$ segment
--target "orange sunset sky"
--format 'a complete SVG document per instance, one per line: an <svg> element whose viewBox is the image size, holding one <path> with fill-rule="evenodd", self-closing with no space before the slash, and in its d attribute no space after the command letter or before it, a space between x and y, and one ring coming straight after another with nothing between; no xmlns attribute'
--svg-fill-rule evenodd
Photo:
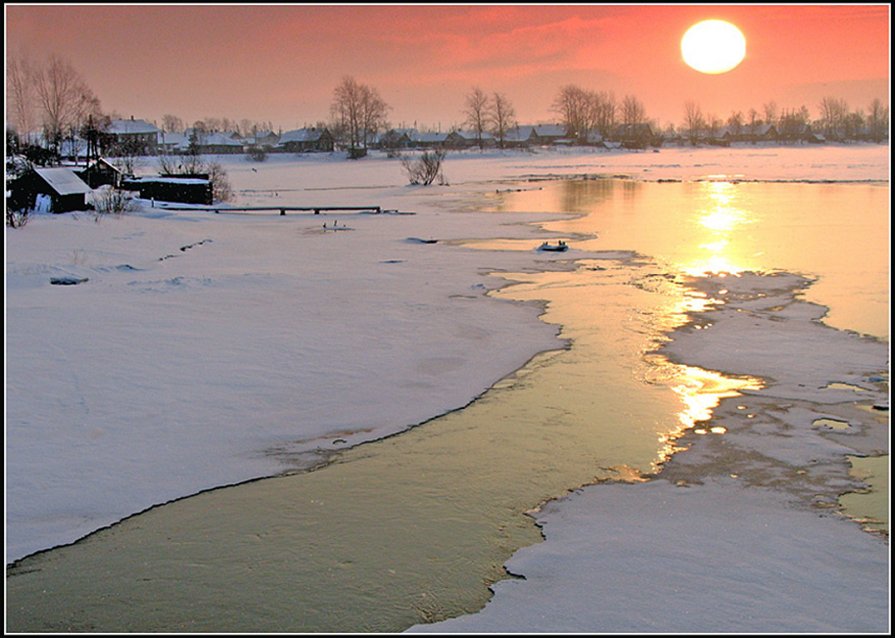
<svg viewBox="0 0 895 638"><path fill-rule="evenodd" d="M105 110L155 121L168 112L190 123L205 116L268 121L284 130L328 119L333 90L345 74L375 88L392 108L388 117L393 126L439 126L444 130L462 122L464 98L473 86L507 95L521 124L557 121L551 106L561 87L571 83L590 90L611 91L619 100L630 93L642 100L648 117L663 125L683 122L685 101L694 100L704 111L725 119L735 110L757 109L773 99L781 110L807 105L812 117L818 117L818 104L825 95L845 99L852 110L864 108L876 97L889 104L889 5L409 5L6 5L6 53L40 59L53 52L69 60L96 93ZM705 18L721 18L737 24L747 37L747 57L734 71L721 75L703 75L683 64L679 42L687 27Z"/></svg>

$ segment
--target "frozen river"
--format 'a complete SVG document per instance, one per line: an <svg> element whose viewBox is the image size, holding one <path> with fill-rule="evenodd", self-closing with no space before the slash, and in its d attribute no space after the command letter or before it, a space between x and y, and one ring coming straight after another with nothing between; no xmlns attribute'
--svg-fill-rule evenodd
<svg viewBox="0 0 895 638"><path fill-rule="evenodd" d="M468 188L425 202L432 214L462 219L439 249L461 255L512 284L491 295L513 304L543 304L543 321L559 331L560 340L498 383L469 406L428 421L406 433L324 457L334 462L319 469L209 492L154 509L72 545L21 561L9 572L7 609L11 628L203 631L391 631L479 610L490 597L488 585L507 577L502 564L518 549L539 541L539 532L527 512L582 485L605 480L640 481L653 477L674 449L676 436L706 419L722 398L760 391L763 381L747 374L732 375L672 361L657 352L669 334L702 309L707 299L685 279L713 270L731 273L788 271L819 278L806 297L831 308L828 324L887 340L888 265L888 186L873 184L744 183L733 180L667 183L589 179L515 182L507 189ZM529 257L544 235L524 223L547 218L543 229L571 244L570 252L533 261ZM464 361L441 353L416 369L418 378ZM476 298L478 290L452 296L459 303ZM368 219L353 225L361 232L376 232ZM487 226L488 238L475 231Z"/></svg>

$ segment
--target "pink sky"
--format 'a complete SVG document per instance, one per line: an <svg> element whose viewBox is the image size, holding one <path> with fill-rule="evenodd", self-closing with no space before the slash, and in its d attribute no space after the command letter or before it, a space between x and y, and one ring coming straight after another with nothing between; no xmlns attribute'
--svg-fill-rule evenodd
<svg viewBox="0 0 895 638"><path fill-rule="evenodd" d="M696 101L704 111L726 119L733 110L757 110L773 99L781 109L807 106L814 117L822 96L844 98L852 109L865 108L874 97L889 103L889 5L638 5L393 5L320 6L310 5L92 5L6 5L6 53L40 59L53 52L69 60L93 88L105 110L154 121L169 112L189 123L204 117L273 121L274 126L288 129L328 119L334 86L346 75L376 88L389 106L392 125L448 127L461 122L464 99L473 86L507 95L521 123L555 121L551 106L561 87L571 83L590 90L612 91L619 100L630 93L642 100L648 116L662 124L683 122L685 101ZM747 58L728 74L709 76L692 70L681 61L679 41L687 27L705 18L722 18L737 24L747 37Z"/></svg>

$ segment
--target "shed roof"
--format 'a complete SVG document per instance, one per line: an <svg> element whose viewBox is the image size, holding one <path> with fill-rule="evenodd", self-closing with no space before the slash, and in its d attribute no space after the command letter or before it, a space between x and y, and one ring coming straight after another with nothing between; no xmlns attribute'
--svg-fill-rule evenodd
<svg viewBox="0 0 895 638"><path fill-rule="evenodd" d="M91 192L90 188L72 169L60 167L52 168L34 168L35 172L60 195L67 195L83 193L84 194Z"/></svg>

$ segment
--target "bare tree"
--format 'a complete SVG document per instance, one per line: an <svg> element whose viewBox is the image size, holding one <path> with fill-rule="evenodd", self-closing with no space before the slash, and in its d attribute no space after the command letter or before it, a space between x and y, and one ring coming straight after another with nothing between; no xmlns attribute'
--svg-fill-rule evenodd
<svg viewBox="0 0 895 638"><path fill-rule="evenodd" d="M49 58L45 67L38 70L34 77L38 103L42 111L43 125L47 140L54 149L58 149L60 143L66 133L79 127L88 114L98 110L99 102L78 72L66 60L54 55Z"/></svg>
<svg viewBox="0 0 895 638"><path fill-rule="evenodd" d="M757 133L758 121L758 113L755 108L750 108L748 112L748 120L749 134L752 139L753 144Z"/></svg>
<svg viewBox="0 0 895 638"><path fill-rule="evenodd" d="M593 111L592 106L593 95L575 85L566 85L560 89L559 93L555 99L552 106L553 111L557 113L566 129L566 134L577 139L581 142L586 141L593 123L592 118Z"/></svg>
<svg viewBox="0 0 895 638"><path fill-rule="evenodd" d="M480 87L474 87L471 92L466 98L464 113L466 117L465 123L476 133L476 139L480 149L484 146L483 135L487 129L488 121L488 97Z"/></svg>
<svg viewBox="0 0 895 638"><path fill-rule="evenodd" d="M31 62L26 58L11 55L7 62L6 90L9 112L13 126L18 133L22 143L26 144L32 142L31 137L35 128L35 115L37 98L34 83L35 70Z"/></svg>
<svg viewBox="0 0 895 638"><path fill-rule="evenodd" d="M731 133L735 138L739 138L741 136L744 125L744 114L740 111L733 111L727 120L727 125L729 128Z"/></svg>
<svg viewBox="0 0 895 638"><path fill-rule="evenodd" d="M594 128L605 138L611 137L614 131L616 125L618 112L618 107L613 93L609 92L592 92L589 94L590 112L589 118Z"/></svg>
<svg viewBox="0 0 895 638"><path fill-rule="evenodd" d="M511 128L515 125L515 110L505 95L495 92L490 105L489 114L489 120L491 125L491 129L497 141L500 148L504 147L507 134Z"/></svg>
<svg viewBox="0 0 895 638"><path fill-rule="evenodd" d="M830 139L842 139L847 136L845 130L847 117L849 112L847 102L843 99L828 96L823 98L819 106L820 112L820 122L826 136Z"/></svg>
<svg viewBox="0 0 895 638"><path fill-rule="evenodd" d="M644 122L646 117L645 113L645 109L641 101L632 95L626 95L622 102L621 109L622 123L627 127Z"/></svg>
<svg viewBox="0 0 895 638"><path fill-rule="evenodd" d="M705 119L705 123L709 139L713 140L717 139L721 128L723 125L723 121L716 115L710 112Z"/></svg>
<svg viewBox="0 0 895 638"><path fill-rule="evenodd" d="M778 123L777 115L778 111L776 102L770 101L763 105L764 123L768 125L772 125L776 126Z"/></svg>
<svg viewBox="0 0 895 638"><path fill-rule="evenodd" d="M868 132L871 140L878 143L883 141L886 138L889 125L889 107L883 105L879 98L875 98L869 106L867 120Z"/></svg>
<svg viewBox="0 0 895 638"><path fill-rule="evenodd" d="M687 130L687 134L691 144L695 145L701 137L703 128L705 127L705 119L702 113L701 108L698 104L692 101L685 102L685 111L684 126Z"/></svg>
<svg viewBox="0 0 895 638"><path fill-rule="evenodd" d="M352 77L346 76L334 91L331 113L335 132L352 150L367 148L368 143L377 132L386 125L386 118L389 107L374 88L359 83Z"/></svg>
<svg viewBox="0 0 895 638"><path fill-rule="evenodd" d="M809 114L807 107L803 105L798 109L783 109L778 120L777 126L780 137L786 140L794 141L804 137L808 130Z"/></svg>
<svg viewBox="0 0 895 638"><path fill-rule="evenodd" d="M172 114L166 114L162 116L162 125L161 127L164 132L175 132L182 133L184 130L184 124L181 118Z"/></svg>

